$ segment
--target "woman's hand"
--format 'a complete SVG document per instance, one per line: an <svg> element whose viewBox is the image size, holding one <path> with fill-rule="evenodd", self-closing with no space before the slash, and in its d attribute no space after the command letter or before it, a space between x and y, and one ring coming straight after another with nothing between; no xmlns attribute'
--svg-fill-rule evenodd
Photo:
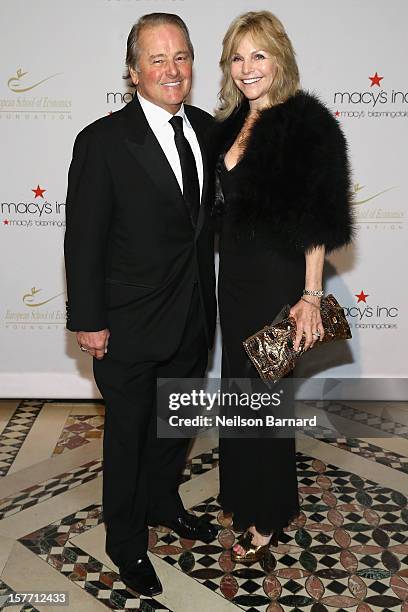
<svg viewBox="0 0 408 612"><path fill-rule="evenodd" d="M320 299L312 296L307 296L307 298L301 299L291 308L289 315L295 319L296 323L296 336L294 344L294 348L297 352L303 335L305 336L304 350L306 351L314 345L317 340L323 341L324 333L324 329L322 323L320 311Z"/></svg>

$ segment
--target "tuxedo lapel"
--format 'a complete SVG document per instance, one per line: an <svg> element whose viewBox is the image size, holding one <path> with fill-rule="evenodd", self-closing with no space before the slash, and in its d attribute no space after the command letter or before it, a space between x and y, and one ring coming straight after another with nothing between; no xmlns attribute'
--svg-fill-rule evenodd
<svg viewBox="0 0 408 612"><path fill-rule="evenodd" d="M124 110L126 114L126 145L129 151L143 168L166 198L174 202L189 219L189 213L176 177L156 137L150 127L143 112L136 94L133 101L128 104Z"/></svg>

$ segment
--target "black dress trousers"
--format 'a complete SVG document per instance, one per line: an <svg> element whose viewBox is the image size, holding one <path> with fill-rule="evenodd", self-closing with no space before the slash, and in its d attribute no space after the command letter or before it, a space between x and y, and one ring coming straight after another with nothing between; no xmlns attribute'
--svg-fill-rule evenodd
<svg viewBox="0 0 408 612"><path fill-rule="evenodd" d="M107 532L106 543L106 552L117 565L124 566L147 551L148 539L147 525L161 519L172 519L184 510L178 491L179 485L189 443L189 439L158 439L156 433L156 378L199 378L203 376L207 367L208 351L198 287L194 285L190 307L180 345L171 358L165 361L124 363L110 357L109 351L103 361L94 360L94 373L96 382L105 401L106 411L103 447L104 456L103 469L103 512Z"/></svg>

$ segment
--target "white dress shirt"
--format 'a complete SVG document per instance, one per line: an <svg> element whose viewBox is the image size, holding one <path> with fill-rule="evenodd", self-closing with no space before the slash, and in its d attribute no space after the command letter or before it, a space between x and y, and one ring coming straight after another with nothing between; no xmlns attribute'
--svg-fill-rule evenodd
<svg viewBox="0 0 408 612"><path fill-rule="evenodd" d="M181 190L183 193L183 184L180 160L174 138L174 132L173 128L169 122L173 115L161 107L143 98L137 91L137 95L146 118L164 153L175 175ZM196 164L201 198L203 183L203 165L200 147L195 133L191 125L185 112L183 103L175 116L181 116L183 120L183 131L192 149Z"/></svg>

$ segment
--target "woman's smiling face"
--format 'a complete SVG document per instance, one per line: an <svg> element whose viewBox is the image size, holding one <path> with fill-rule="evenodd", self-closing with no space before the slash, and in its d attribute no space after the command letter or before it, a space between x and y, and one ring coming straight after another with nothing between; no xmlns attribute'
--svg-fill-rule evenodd
<svg viewBox="0 0 408 612"><path fill-rule="evenodd" d="M258 47L250 34L246 34L242 39L231 59L231 75L237 87L249 101L251 109L261 110L269 105L268 94L272 86L277 70L275 58L267 51Z"/></svg>

